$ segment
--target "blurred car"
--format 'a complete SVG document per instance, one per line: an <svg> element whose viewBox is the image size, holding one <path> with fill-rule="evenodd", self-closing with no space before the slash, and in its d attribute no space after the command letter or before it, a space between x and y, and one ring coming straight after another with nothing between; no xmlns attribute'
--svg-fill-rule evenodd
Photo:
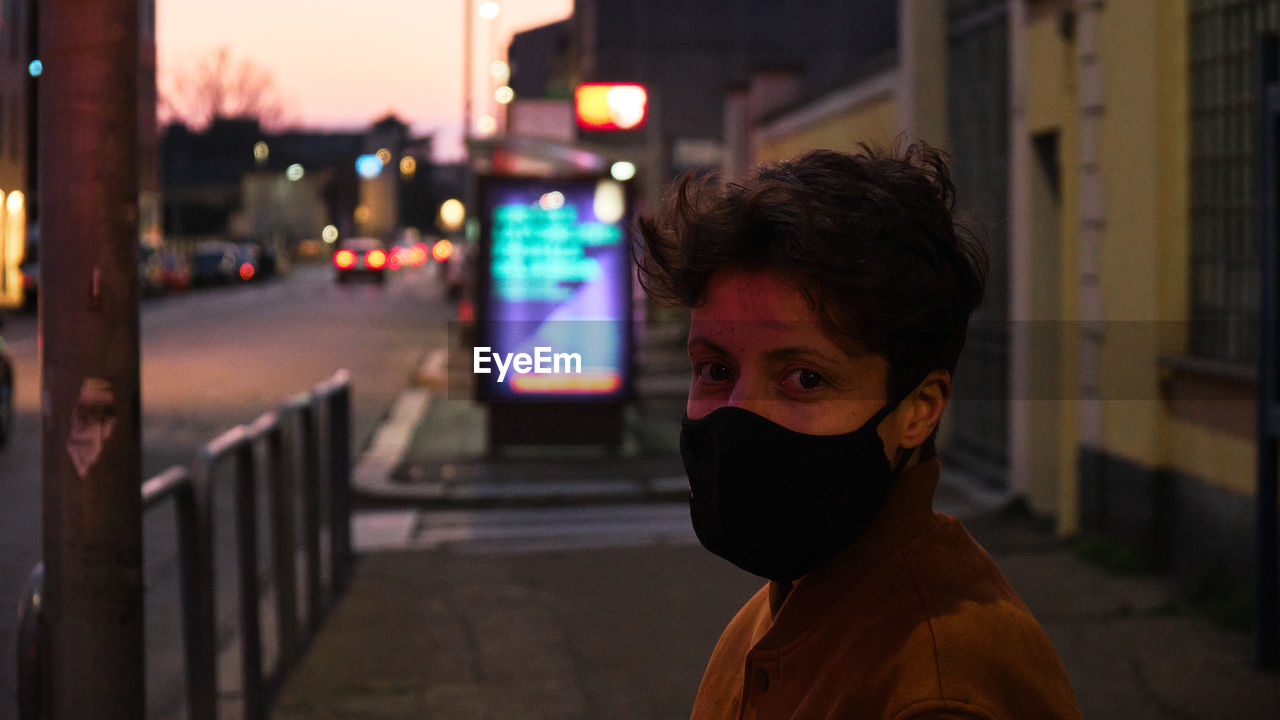
<svg viewBox="0 0 1280 720"><path fill-rule="evenodd" d="M333 258L336 282L343 283L354 277L367 277L379 283L385 283L388 260L388 253L383 243L375 238L359 237L345 240L340 248L335 251Z"/></svg>
<svg viewBox="0 0 1280 720"><path fill-rule="evenodd" d="M139 291L142 297L150 297L162 294L165 290L160 253L158 248L148 245L140 245L138 259L139 283Z"/></svg>
<svg viewBox="0 0 1280 720"><path fill-rule="evenodd" d="M181 292L187 290L191 283L191 271L190 266L186 259L180 254L171 250L161 250L159 254L160 259L161 279L166 292Z"/></svg>
<svg viewBox="0 0 1280 720"><path fill-rule="evenodd" d="M429 251L428 246L425 242L417 241L409 244L398 246L399 250L398 256L399 264L403 267L422 267L427 263L429 256Z"/></svg>
<svg viewBox="0 0 1280 720"><path fill-rule="evenodd" d="M0 448L6 446L11 433L14 415L13 408L13 389L14 381L13 366L9 357L4 353L0 351ZM0 338L0 349L4 344ZM0 329L4 324L0 322Z"/></svg>
<svg viewBox="0 0 1280 720"><path fill-rule="evenodd" d="M259 271L262 278L269 278L287 271L287 259L277 249L274 245L268 243L260 242L255 244L259 253Z"/></svg>
<svg viewBox="0 0 1280 720"><path fill-rule="evenodd" d="M238 265L235 246L230 243L221 241L207 241L197 245L191 256L190 263L192 284L198 286L225 284L238 279Z"/></svg>
<svg viewBox="0 0 1280 720"><path fill-rule="evenodd" d="M235 244L236 272L237 276L241 281L262 280L265 276L261 270L261 251L255 243L246 243Z"/></svg>

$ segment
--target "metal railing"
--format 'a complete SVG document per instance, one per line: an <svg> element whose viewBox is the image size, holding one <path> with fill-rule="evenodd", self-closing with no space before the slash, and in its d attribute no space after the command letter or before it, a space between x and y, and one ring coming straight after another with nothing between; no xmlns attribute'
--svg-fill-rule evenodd
<svg viewBox="0 0 1280 720"><path fill-rule="evenodd" d="M191 469L175 465L142 485L144 512L172 499L176 521L187 709L190 720L215 720L218 714L217 635L213 494L216 471L229 462L233 473L238 586L237 624L240 643L241 703L245 720L264 719L290 668L298 661L326 613L346 587L351 566L350 523L350 429L351 401L349 373L344 370L245 425L233 427L200 448ZM48 697L47 642L42 610L43 566L36 565L19 609L17 688L20 720L45 718ZM270 671L264 673L261 604L267 586L274 590L278 659ZM259 574L258 491L263 480L270 516L271 573L264 585ZM304 587L305 609L300 618L297 589ZM305 582L299 584L297 559L301 553ZM301 529L294 523L300 508ZM327 555L327 584L323 565Z"/></svg>

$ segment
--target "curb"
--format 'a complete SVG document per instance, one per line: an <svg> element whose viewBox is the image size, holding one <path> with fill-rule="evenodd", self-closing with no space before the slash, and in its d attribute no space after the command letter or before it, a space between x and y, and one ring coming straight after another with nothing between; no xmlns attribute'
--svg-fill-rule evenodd
<svg viewBox="0 0 1280 720"><path fill-rule="evenodd" d="M443 397L447 386L447 356L445 350L436 350L427 354L411 377L410 386L399 395L385 419L375 430L368 446L359 457L352 471L352 490L358 500L376 504L411 504L419 508L440 509L475 509L505 507L651 502L682 502L688 499L688 480L682 475L658 475L643 478L607 476L554 480L521 481L517 480L491 480L406 482L398 480L408 459L407 455L432 403ZM479 461L485 458L459 458L458 462Z"/></svg>

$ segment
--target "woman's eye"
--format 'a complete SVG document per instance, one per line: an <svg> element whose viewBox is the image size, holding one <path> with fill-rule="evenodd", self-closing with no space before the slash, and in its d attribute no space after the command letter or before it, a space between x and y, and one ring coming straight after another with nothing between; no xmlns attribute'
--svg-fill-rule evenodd
<svg viewBox="0 0 1280 720"><path fill-rule="evenodd" d="M714 362L705 362L695 367L695 371L698 379L704 382L713 382L715 383L727 381L731 378L731 372L728 367L722 364Z"/></svg>
<svg viewBox="0 0 1280 720"><path fill-rule="evenodd" d="M825 383L824 378L818 373L811 370L803 369L792 372L787 378L787 382L800 389L805 390L810 390L818 388Z"/></svg>

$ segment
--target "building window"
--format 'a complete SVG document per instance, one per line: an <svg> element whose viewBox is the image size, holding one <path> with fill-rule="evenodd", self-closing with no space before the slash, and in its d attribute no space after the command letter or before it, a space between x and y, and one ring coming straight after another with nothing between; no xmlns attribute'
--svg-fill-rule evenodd
<svg viewBox="0 0 1280 720"><path fill-rule="evenodd" d="M1190 354L1202 358L1240 366L1255 364L1258 350L1259 273L1256 213L1256 156L1257 128L1255 94L1257 75L1255 54L1258 34L1280 30L1280 0L1192 0L1190 21L1191 201L1191 313Z"/></svg>

